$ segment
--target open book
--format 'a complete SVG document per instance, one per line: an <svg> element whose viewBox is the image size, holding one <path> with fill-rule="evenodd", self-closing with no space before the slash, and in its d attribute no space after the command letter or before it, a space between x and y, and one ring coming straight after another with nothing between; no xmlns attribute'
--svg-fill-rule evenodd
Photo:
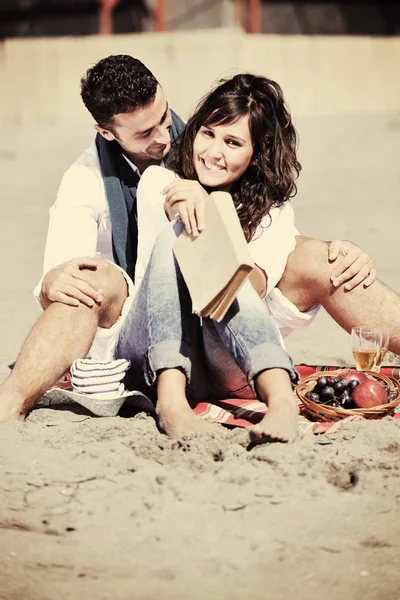
<svg viewBox="0 0 400 600"><path fill-rule="evenodd" d="M173 250L191 297L193 312L204 317L210 317L217 321L221 321L231 305L243 284L255 266L252 260L249 249L240 224L232 198L228 192L213 192L208 198L205 205L205 228L197 238L191 236L184 232L179 236L174 244Z"/></svg>

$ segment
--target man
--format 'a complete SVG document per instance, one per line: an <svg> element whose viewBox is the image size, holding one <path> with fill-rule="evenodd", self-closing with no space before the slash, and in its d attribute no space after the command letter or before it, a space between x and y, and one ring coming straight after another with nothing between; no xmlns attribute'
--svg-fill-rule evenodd
<svg viewBox="0 0 400 600"><path fill-rule="evenodd" d="M184 126L183 121L170 110L161 87L150 71L139 61L129 56L120 55L103 59L87 72L81 83L82 99L95 120L96 140L64 174L55 205L51 209L44 265L44 278L34 292L45 310L25 342L12 373L0 390L0 420L23 417L36 400L66 372L75 359L86 356L95 340L91 356L111 358L123 317L128 311L132 297L138 235L136 188L142 172L150 165L161 164Z"/></svg>
<svg viewBox="0 0 400 600"><path fill-rule="evenodd" d="M183 121L170 110L160 85L151 73L139 60L121 54L103 59L87 72L82 81L82 99L95 120L96 140L78 159L64 175L55 204L51 210L44 265L44 277L34 292L45 310L26 340L13 371L0 389L0 422L13 418L23 418L39 397L65 373L76 359L90 355L95 358L111 358L124 318L129 310L133 296L141 218L140 213L147 208L137 206L136 190L141 174L151 164L164 164L173 141L183 128ZM354 245L343 243L347 254L335 269L330 262L338 256L343 244L333 242L329 248L324 242L303 240L291 255L279 286L283 294L300 308L300 325L307 324L313 317L315 304L321 303L329 309L335 295L332 280L344 295L343 282L351 287L364 280L366 286L376 278L368 257ZM346 329L353 318L343 319L342 303L334 301L331 313Z"/></svg>

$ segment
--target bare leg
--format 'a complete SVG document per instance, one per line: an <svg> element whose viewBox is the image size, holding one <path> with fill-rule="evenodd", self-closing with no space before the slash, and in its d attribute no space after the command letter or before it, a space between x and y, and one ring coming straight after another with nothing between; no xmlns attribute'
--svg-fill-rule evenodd
<svg viewBox="0 0 400 600"><path fill-rule="evenodd" d="M196 434L211 430L212 426L194 413L189 405L185 394L186 380L185 374L179 369L172 368L161 371L158 375L157 382L157 400L156 409L158 425L161 431L174 438L180 438L184 436Z"/></svg>
<svg viewBox="0 0 400 600"><path fill-rule="evenodd" d="M315 304L321 304L336 322L349 333L353 326L364 324L379 326L387 325L390 332L390 339L389 350L400 354L400 296L380 281L374 282L370 287L364 288L361 284L349 292L345 290L343 285L336 289L329 279L334 267L328 260L328 245L323 241L307 239L304 243L302 238L296 248L289 256L286 268L278 286L283 295L296 305L300 311L305 311Z"/></svg>
<svg viewBox="0 0 400 600"><path fill-rule="evenodd" d="M297 419L299 412L293 393L290 378L287 372L282 369L271 369L262 372L256 379L255 384L258 392L263 401L268 405L268 412L259 423L248 430L252 444L259 444L276 441L283 442L293 442L297 435Z"/></svg>
<svg viewBox="0 0 400 600"><path fill-rule="evenodd" d="M75 308L58 303L52 303L41 316L26 339L13 370L7 379L0 388L0 423L12 419L23 419L36 400L62 376L76 359L85 357L92 344L98 326L109 328L117 320L127 295L127 286L122 273L109 263L105 261L91 276L95 284L103 289L103 302L90 308L82 304Z"/></svg>

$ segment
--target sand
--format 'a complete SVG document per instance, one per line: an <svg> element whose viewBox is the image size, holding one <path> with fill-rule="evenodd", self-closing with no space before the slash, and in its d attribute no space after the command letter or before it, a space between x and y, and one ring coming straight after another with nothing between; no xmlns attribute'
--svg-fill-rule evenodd
<svg viewBox="0 0 400 600"><path fill-rule="evenodd" d="M116 418L94 418L82 408L34 410L25 423L10 423L0 427L0 599L90 599L236 599L337 598L398 600L400 585L398 547L400 528L397 515L400 499L399 465L400 421L388 417L380 421L348 423L334 435L306 436L289 446L277 444L248 449L246 432L216 426L214 433L194 440L172 441L158 432L151 417L126 411ZM375 260L380 277L399 292L397 200L399 186L400 116L304 119L297 122L301 138L300 156L304 166L295 206L298 227L303 233L326 238L354 238ZM40 128L4 130L0 141L1 241L0 379L4 378L38 312L30 293L40 274L49 207L63 171L90 139L92 132L61 128ZM311 327L290 337L287 345L296 362L346 364L351 362L348 336L322 312Z"/></svg>

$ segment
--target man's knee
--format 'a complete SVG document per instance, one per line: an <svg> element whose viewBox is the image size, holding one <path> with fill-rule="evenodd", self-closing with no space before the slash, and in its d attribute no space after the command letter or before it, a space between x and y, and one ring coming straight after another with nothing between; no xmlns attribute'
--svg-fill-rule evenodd
<svg viewBox="0 0 400 600"><path fill-rule="evenodd" d="M85 270L90 284L97 289L101 289L102 293L103 299L99 306L100 312L100 326L108 328L114 324L120 315L123 305L128 295L128 284L123 274L117 266L104 259L99 259L97 268L94 271L89 269Z"/></svg>
<svg viewBox="0 0 400 600"><path fill-rule="evenodd" d="M289 256L284 274L289 275L291 279L307 285L320 282L320 283L329 282L329 278L332 267L329 262L328 253L329 247L327 243L323 241L315 239L308 239L295 247Z"/></svg>
<svg viewBox="0 0 400 600"><path fill-rule="evenodd" d="M319 302L321 297L326 293L331 285L330 278L330 274L331 268L328 257L328 243L319 240L309 238L296 246L289 256L284 273L278 285L278 287L284 296L297 306L300 311L305 311L315 304Z"/></svg>
<svg viewBox="0 0 400 600"><path fill-rule="evenodd" d="M89 282L92 286L102 290L104 299L111 298L122 295L126 295L127 289L127 285L126 280L123 274L117 266L104 259L98 259L98 264L95 270L89 269L84 269Z"/></svg>

